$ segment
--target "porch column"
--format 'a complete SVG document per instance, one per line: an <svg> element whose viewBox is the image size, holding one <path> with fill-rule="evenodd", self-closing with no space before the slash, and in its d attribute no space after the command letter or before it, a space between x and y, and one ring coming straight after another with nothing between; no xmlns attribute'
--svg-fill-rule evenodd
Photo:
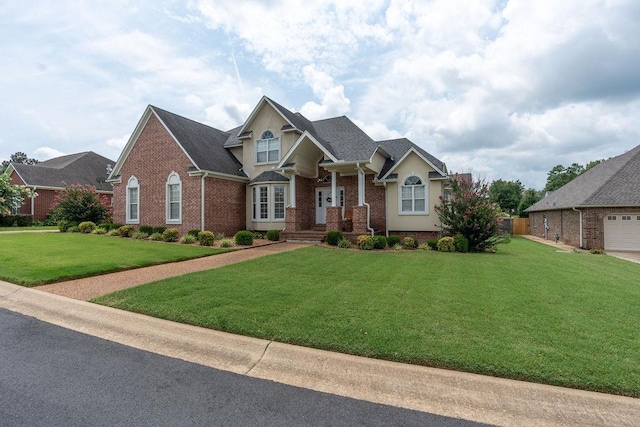
<svg viewBox="0 0 640 427"><path fill-rule="evenodd" d="M337 175L336 171L332 171L331 174L331 180L332 184L331 186L332 194L331 196L332 202L331 206L336 208L337 204L337 186L336 179Z"/></svg>
<svg viewBox="0 0 640 427"><path fill-rule="evenodd" d="M289 187L289 201L290 201L289 205L292 209L296 207L296 190L295 192L296 175L292 174L290 178Z"/></svg>
<svg viewBox="0 0 640 427"><path fill-rule="evenodd" d="M363 206L364 204L365 179L365 175L363 171L359 168L358 169L358 206Z"/></svg>

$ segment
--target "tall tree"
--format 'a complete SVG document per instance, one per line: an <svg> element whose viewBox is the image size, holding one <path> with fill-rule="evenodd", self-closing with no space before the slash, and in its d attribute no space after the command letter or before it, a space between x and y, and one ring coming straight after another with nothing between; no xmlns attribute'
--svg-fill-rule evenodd
<svg viewBox="0 0 640 427"><path fill-rule="evenodd" d="M557 165L552 168L547 175L547 182L544 191L553 191L563 186L584 172L585 170L584 166L574 162L571 166L565 167L562 165Z"/></svg>
<svg viewBox="0 0 640 427"><path fill-rule="evenodd" d="M517 210L521 200L524 187L519 180L513 181L507 181L500 179L492 182L489 188L489 200L499 206L504 213L514 214Z"/></svg>
<svg viewBox="0 0 640 427"><path fill-rule="evenodd" d="M542 196L542 192L536 190L532 188L528 188L522 193L522 197L519 204L518 209L518 215L523 218L528 217L528 213L524 211L531 206L539 200Z"/></svg>
<svg viewBox="0 0 640 427"><path fill-rule="evenodd" d="M1 163L0 169L0 173L3 173L8 167L10 162L17 163L32 165L39 163L39 160L33 158L29 158L25 153L21 152L16 152L10 156L10 160L6 160Z"/></svg>

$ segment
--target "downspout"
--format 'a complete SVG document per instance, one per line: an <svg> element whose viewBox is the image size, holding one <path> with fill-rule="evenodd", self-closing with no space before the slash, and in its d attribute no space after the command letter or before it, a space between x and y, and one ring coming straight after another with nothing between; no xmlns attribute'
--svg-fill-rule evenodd
<svg viewBox="0 0 640 427"><path fill-rule="evenodd" d="M374 229L370 227L370 205L366 202L365 198L366 176L363 169L360 167L360 163L356 163L357 168L360 173L362 173L363 178L362 181L362 201L363 205L367 207L367 230L370 231L372 238L374 235Z"/></svg>
<svg viewBox="0 0 640 427"><path fill-rule="evenodd" d="M582 250L583 246L583 212L573 207L572 210L578 212L579 212L579 234L580 242L579 246Z"/></svg>

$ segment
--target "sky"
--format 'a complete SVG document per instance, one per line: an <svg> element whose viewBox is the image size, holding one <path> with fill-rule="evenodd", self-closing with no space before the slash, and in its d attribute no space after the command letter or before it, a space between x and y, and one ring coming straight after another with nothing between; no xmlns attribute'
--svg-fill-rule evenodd
<svg viewBox="0 0 640 427"><path fill-rule="evenodd" d="M225 131L243 123L263 95L312 120L346 115L375 140L406 137L446 163L450 172L471 172L476 179L521 181L525 187L543 189L550 168L620 155L640 144L640 0L437 0L433 1L389 0L352 1L328 0L73 1L68 0L0 2L0 161L19 151L39 160L90 150L116 161L148 103Z"/></svg>

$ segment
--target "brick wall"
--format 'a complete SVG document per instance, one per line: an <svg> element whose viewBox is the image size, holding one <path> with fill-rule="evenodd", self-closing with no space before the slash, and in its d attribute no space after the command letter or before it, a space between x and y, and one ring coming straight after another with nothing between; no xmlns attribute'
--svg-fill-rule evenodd
<svg viewBox="0 0 640 427"><path fill-rule="evenodd" d="M221 232L228 236L232 236L238 231L246 228L245 218L246 214L246 184L239 182L209 177L205 181L205 229L212 232L217 233Z"/></svg>

